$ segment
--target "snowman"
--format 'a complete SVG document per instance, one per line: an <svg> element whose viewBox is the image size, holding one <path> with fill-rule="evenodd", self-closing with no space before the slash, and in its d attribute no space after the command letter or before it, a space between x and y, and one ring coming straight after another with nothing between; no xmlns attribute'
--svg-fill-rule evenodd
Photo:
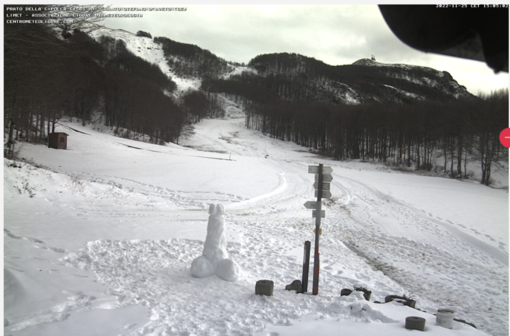
<svg viewBox="0 0 510 336"><path fill-rule="evenodd" d="M202 255L193 260L191 267L191 274L196 277L201 278L210 276L215 274L222 279L228 281L238 281L240 270L238 264L233 260L229 258L226 248L226 241L224 229L225 224L223 216L224 214L224 207L220 204L217 205L211 204L209 210L209 217L207 230L207 234Z"/></svg>

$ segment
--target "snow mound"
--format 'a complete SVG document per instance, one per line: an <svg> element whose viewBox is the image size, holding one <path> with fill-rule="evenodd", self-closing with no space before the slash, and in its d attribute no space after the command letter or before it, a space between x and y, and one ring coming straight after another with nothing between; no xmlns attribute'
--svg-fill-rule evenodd
<svg viewBox="0 0 510 336"><path fill-rule="evenodd" d="M209 210L209 217L206 240L204 246L203 255L192 261L191 268L191 275L201 278L210 276L215 273L221 278L228 281L238 281L240 270L236 262L228 258L227 247L224 229L225 224L223 216L224 214L224 207L220 204L217 205L211 204Z"/></svg>

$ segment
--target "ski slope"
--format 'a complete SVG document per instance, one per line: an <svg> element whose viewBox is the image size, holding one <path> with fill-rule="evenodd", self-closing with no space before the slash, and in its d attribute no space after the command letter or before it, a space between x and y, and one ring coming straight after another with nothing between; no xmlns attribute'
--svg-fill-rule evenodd
<svg viewBox="0 0 510 336"><path fill-rule="evenodd" d="M68 133L68 150L54 150L41 145L17 144L22 163L4 160L4 335L271 335L305 335L320 331L320 335L408 335L404 325L406 316L426 317L426 330L436 335L508 335L508 188L494 189L475 183L396 172L381 164L330 161L291 143L275 140L244 127L242 115L232 105L226 119L206 119L196 126L195 135L176 144L161 146L114 137L108 127L61 121L56 130ZM320 244L321 261L319 296L286 291L284 286L301 277L304 241L314 241L314 221L303 203L314 199L313 178L307 166L322 163L333 168L332 199L323 201L326 212ZM193 278L190 272L191 261L202 254L210 203L224 205L228 254L238 263L242 271L238 282L227 282L217 277ZM456 321L452 330L437 326L434 314L438 308L454 308L457 318L475 324L478 329ZM274 280L273 297L255 296L255 283L262 279ZM386 295L405 295L415 298L417 311L396 302L382 304ZM340 290L357 286L372 290L371 300L367 302L359 292L340 297ZM495 174L501 185L508 186L508 171ZM313 279L310 271L309 293Z"/></svg>

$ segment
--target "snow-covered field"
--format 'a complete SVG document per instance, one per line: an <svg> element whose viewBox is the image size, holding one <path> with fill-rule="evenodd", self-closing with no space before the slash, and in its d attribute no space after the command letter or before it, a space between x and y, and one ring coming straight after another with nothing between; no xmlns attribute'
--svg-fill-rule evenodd
<svg viewBox="0 0 510 336"><path fill-rule="evenodd" d="M315 156L299 146L271 139L244 128L242 117L204 121L197 125L195 136L176 145L160 146L114 137L107 128L62 121L57 130L69 133L68 150L55 150L40 145L18 144L19 155L28 162L4 161L4 335L68 336L113 335L306 335L407 335L410 331L404 328L406 316L426 317L426 331L436 335L508 335L508 189L492 189L477 183L400 173L378 164L333 161ZM319 292L317 296L284 290L286 285L301 277L304 241L312 241L312 259L308 291L312 292L314 221L303 203L314 199L313 177L307 166L322 163L333 168L332 199L323 202L326 212L320 244L321 261ZM218 277L195 278L190 273L191 262L202 254L207 229L209 204L223 204L228 254L242 269L238 281L226 282ZM477 325L478 329L456 321L452 330L436 325L437 308L450 308L456 311L455 317ZM406 295L416 299L416 310L397 302L383 303L386 295ZM274 280L274 296L255 295L257 280ZM342 288L365 287L373 292L369 302L358 292L341 297ZM508 173L500 174L493 177L508 187Z"/></svg>

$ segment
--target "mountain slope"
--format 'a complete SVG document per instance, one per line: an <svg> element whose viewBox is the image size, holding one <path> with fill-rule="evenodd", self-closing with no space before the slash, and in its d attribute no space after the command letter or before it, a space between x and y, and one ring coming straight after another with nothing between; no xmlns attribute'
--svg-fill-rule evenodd
<svg viewBox="0 0 510 336"><path fill-rule="evenodd" d="M350 65L332 66L311 58L296 54L282 53L258 56L249 62L249 66L254 67L262 77L279 77L282 82L281 86L276 86L275 90L281 90L281 87L292 86L288 91L300 90L305 92L294 97L285 95L281 98L301 99L311 101L339 104L367 104L373 102L397 102L402 103L420 100L442 101L447 99L472 97L465 88L461 86L447 73L424 67L406 65L378 63L374 60L364 59L357 61Z"/></svg>
<svg viewBox="0 0 510 336"><path fill-rule="evenodd" d="M174 41L164 37L156 37L152 39L120 30L114 30L104 27L89 33L95 38L105 35L125 41L130 51L136 55L157 65L178 84L179 92L183 92L190 88L197 90L204 79L227 79L238 83L243 82L258 86L262 89L271 91L281 99L290 100L304 100L337 104L366 104L376 101L383 102L387 101L404 103L419 100L443 101L454 98L474 97L464 87L460 85L447 73L424 67L398 64L384 64L368 59L359 60L350 65L341 65L333 66L303 55L285 53L261 55L254 57L246 67L222 59L198 46ZM214 92L222 92L218 87L207 87Z"/></svg>
<svg viewBox="0 0 510 336"><path fill-rule="evenodd" d="M200 84L199 78L184 78L176 75L173 69L169 66L165 57L162 45L160 43L156 43L153 39L141 36L138 36L130 32L120 29L112 29L105 27L99 27L88 34L96 40L99 40L101 36L107 36L116 40L120 40L124 42L128 50L133 54L151 63L159 66L163 73L172 79L177 85L177 93L191 89L198 89Z"/></svg>
<svg viewBox="0 0 510 336"><path fill-rule="evenodd" d="M92 33L97 38L105 34L124 43L131 52L155 64L176 83L177 88L172 95L181 106L184 117L174 119L190 123L198 122L204 117L220 117L228 113L222 103L226 98L231 100L246 113L245 125L278 139L291 141L340 160L351 159L375 160L430 171L434 169L452 177L470 178L465 163L474 155L483 159L482 150L487 145L479 139L497 139L482 135L488 131L497 135L507 122L504 93L483 99L472 95L446 72L424 67L401 64L382 64L373 59L359 60L350 65L333 66L306 56L286 53L258 55L246 66L230 63L197 46L173 41L167 38L139 36L123 31L102 28ZM507 160L495 142L489 160ZM487 172L481 182L487 185L491 184L489 168L492 162L484 162L481 166ZM445 157L442 165L434 167L433 158L436 154ZM141 108L133 113L142 116L148 112ZM172 134L178 141L182 134L174 130ZM137 125L139 121L130 117L130 125ZM157 128L152 124L138 130ZM485 115L488 108L492 111L489 117ZM158 132L152 135L157 139Z"/></svg>

